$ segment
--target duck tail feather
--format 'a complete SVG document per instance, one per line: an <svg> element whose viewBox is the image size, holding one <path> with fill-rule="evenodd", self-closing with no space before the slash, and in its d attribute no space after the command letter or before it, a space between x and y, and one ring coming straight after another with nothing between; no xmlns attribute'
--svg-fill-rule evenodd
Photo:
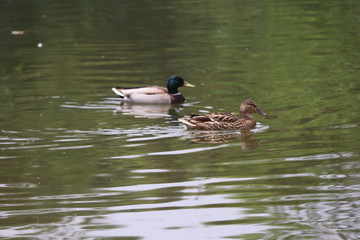
<svg viewBox="0 0 360 240"><path fill-rule="evenodd" d="M120 90L115 87L116 88L112 88L112 91L121 98L123 98L121 99L125 98L125 96Z"/></svg>
<svg viewBox="0 0 360 240"><path fill-rule="evenodd" d="M190 127L194 127L194 125L188 121L188 120L183 118L179 118L178 120L183 123L187 126Z"/></svg>

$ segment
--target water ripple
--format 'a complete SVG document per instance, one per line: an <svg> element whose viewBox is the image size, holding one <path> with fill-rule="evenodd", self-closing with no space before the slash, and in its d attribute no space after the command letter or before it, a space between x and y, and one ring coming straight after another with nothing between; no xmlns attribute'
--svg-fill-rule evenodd
<svg viewBox="0 0 360 240"><path fill-rule="evenodd" d="M141 157L148 156L153 156L172 155L179 155L192 153L206 151L211 150L228 147L231 146L238 145L240 144L224 144L222 145L210 147L203 147L187 149L177 150L171 151L153 152L149 152L141 154L132 155L118 156L109 157L108 159L128 159Z"/></svg>
<svg viewBox="0 0 360 240"><path fill-rule="evenodd" d="M207 179L199 178L200 179L195 179L191 181L181 182L169 183L147 184L142 184L131 186L114 187L110 188L101 188L98 190L114 191L118 192L139 191L146 191L165 188L174 187L196 187L203 186L209 184L220 183L233 182L244 181L253 180L257 178L211 178Z"/></svg>
<svg viewBox="0 0 360 240"><path fill-rule="evenodd" d="M340 153L324 154L314 155L310 156L292 157L288 158L284 158L284 161L304 161L317 160L330 159L343 158L347 158L354 157L358 156L358 154L350 152L338 152Z"/></svg>

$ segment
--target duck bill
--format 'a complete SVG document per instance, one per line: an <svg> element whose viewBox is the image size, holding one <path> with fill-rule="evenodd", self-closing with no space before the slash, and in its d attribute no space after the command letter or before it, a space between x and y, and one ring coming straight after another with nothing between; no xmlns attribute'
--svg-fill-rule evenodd
<svg viewBox="0 0 360 240"><path fill-rule="evenodd" d="M256 112L261 115L266 117L267 115L267 114L263 112L259 109L257 107Z"/></svg>
<svg viewBox="0 0 360 240"><path fill-rule="evenodd" d="M183 86L186 87L194 87L196 86L185 81Z"/></svg>

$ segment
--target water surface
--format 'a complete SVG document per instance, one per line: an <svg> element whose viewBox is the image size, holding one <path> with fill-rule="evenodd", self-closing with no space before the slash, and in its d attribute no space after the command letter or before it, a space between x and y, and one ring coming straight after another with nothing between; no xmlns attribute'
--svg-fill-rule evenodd
<svg viewBox="0 0 360 240"><path fill-rule="evenodd" d="M359 3L355 1L190 1L183 0L159 3L148 1L65 2L19 1L0 2L0 150L0 234L1 238L145 239L358 239L360 232L359 223L359 112ZM252 98L269 117L255 116L259 124L249 132L232 131L216 132L189 131L176 120L186 114L222 111L238 113L240 101ZM124 104L110 91L112 86L164 85L168 77L175 74L196 85L194 89L181 89L187 100L185 104L156 106Z"/></svg>

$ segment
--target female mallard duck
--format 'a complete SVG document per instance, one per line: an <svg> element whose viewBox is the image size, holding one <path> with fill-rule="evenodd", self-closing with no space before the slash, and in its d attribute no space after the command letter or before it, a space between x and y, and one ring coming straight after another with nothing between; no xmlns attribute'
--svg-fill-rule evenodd
<svg viewBox="0 0 360 240"><path fill-rule="evenodd" d="M254 118L249 114L253 113L257 113L263 116L267 116L267 114L261 111L257 106L254 101L250 100L246 100L241 103L240 108L240 113L242 118L239 118L234 115L230 113L225 112L213 113L198 115L192 115L187 118L182 118L178 120L183 123L189 128L193 129L206 130L231 130L250 129L256 127L256 122Z"/></svg>
<svg viewBox="0 0 360 240"><path fill-rule="evenodd" d="M158 86L140 87L125 88L117 87L111 89L123 100L128 102L156 104L161 103L165 104L174 103L181 103L185 101L184 96L178 92L178 88L183 86L186 87L195 87L195 86L185 81L179 76L172 76L168 81L167 88Z"/></svg>

